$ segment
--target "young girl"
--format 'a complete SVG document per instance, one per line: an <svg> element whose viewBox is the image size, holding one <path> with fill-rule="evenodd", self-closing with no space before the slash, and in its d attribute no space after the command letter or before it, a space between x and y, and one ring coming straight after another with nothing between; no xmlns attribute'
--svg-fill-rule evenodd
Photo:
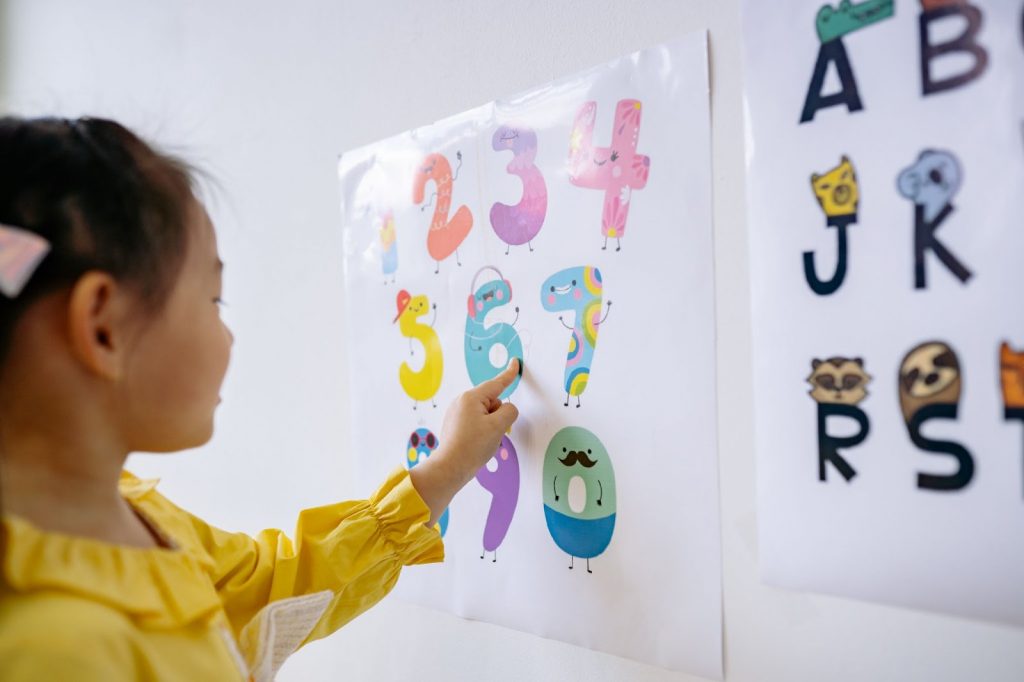
<svg viewBox="0 0 1024 682"><path fill-rule="evenodd" d="M202 680L269 679L298 645L330 634L388 594L404 565L443 561L443 548L435 523L454 495L490 457L517 416L516 408L497 399L519 367L460 396L447 413L440 450L413 470L396 469L369 499L301 511L294 542L277 530L265 530L255 537L220 530L176 507L146 482L121 470L132 451L169 452L199 446L211 438L213 418L233 339L218 315L222 268L210 219L195 196L190 168L154 150L118 123L98 119L26 119L0 118L0 507L3 513L0 571L0 680Z"/></svg>

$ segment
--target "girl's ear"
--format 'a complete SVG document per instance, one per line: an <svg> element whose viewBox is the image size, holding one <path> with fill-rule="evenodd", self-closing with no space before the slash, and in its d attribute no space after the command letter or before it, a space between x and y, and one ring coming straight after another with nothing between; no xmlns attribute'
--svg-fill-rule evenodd
<svg viewBox="0 0 1024 682"><path fill-rule="evenodd" d="M126 330L125 326L128 303L125 292L110 274L100 271L89 271L80 277L72 288L67 309L68 332L72 353L91 373L106 379L117 380L121 378L125 353Z"/></svg>

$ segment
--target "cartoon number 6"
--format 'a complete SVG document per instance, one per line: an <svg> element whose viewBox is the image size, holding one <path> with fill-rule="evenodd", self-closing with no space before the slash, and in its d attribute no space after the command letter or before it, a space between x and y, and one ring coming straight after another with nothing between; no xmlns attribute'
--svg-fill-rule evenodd
<svg viewBox="0 0 1024 682"><path fill-rule="evenodd" d="M495 267L487 266L478 271L474 277L467 303L467 312L465 336L465 354L468 373L473 385L477 385L498 375L514 357L520 361L520 376L522 371L523 347L519 335L514 326L518 318L519 308L515 308L516 317L512 324L501 322L485 326L487 314L496 308L510 304L512 296L511 285ZM493 346L503 346L508 354L504 363L496 367L489 358ZM510 386L499 397L506 400L518 386L520 377L516 377ZM477 286L477 282L488 269L497 275Z"/></svg>

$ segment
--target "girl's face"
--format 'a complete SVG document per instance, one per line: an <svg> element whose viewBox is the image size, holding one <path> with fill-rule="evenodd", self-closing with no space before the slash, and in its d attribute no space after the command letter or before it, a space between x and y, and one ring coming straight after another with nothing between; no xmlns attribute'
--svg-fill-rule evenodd
<svg viewBox="0 0 1024 682"><path fill-rule="evenodd" d="M228 366L233 336L219 315L223 265L219 258L215 233L207 213L196 200L190 210L188 249L176 283L163 310L143 327L127 361L123 397L128 440L133 451L168 452L199 446L208 441L213 433L213 413L220 400L220 388Z"/></svg>

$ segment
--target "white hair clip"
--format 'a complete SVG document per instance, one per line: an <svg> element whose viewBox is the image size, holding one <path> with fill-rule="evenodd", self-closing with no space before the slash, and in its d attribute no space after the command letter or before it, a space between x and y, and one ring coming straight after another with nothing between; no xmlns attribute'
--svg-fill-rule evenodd
<svg viewBox="0 0 1024 682"><path fill-rule="evenodd" d="M16 227L0 224L0 292L9 298L17 298L42 260L50 250L50 244L46 239L32 232Z"/></svg>

